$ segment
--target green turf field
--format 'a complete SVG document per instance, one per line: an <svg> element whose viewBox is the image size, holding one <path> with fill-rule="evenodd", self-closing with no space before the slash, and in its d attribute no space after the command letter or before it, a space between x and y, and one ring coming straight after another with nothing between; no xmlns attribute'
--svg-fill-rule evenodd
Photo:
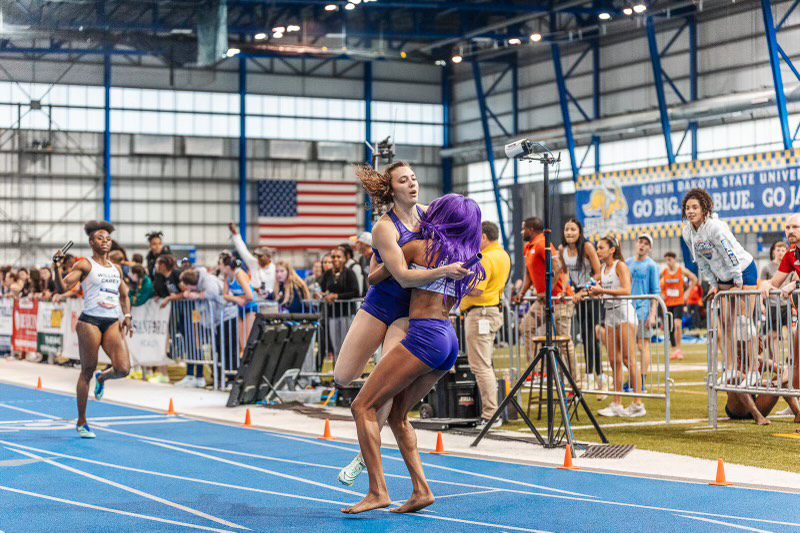
<svg viewBox="0 0 800 533"><path fill-rule="evenodd" d="M604 431L612 444L632 444L641 449L679 454L708 459L724 458L728 462L796 472L800 472L800 434L794 433L800 426L790 417L771 418L771 426L759 427L752 421L729 421L724 411L726 395L720 393L719 404L720 420L718 430L711 429L708 423L708 394L705 385L706 371L698 368L707 364L707 344L684 344L684 360L672 363L672 378L674 382L671 397L672 424L665 424L665 401L646 399L647 416L638 419L598 418L601 425L631 424L625 427L607 427ZM576 429L575 434L579 441L600 442L593 429ZM498 374L502 374L508 362L507 350L500 350L496 362ZM588 403L594 412L609 404L610 398L600 402L596 396L587 395ZM503 430L516 430L526 433L530 433L521 421L516 421L503 426ZM573 426L581 427L589 424L587 417L581 415ZM781 411L788 405L781 399L772 413ZM527 389L523 397L523 406L527 406L528 396ZM636 425L644 422L657 423L654 425ZM631 402L627 399L623 399L624 406ZM545 424L534 420L537 427ZM780 437L776 434L790 435L790 437ZM532 412L535 416L535 403ZM684 422L700 419L696 422Z"/></svg>

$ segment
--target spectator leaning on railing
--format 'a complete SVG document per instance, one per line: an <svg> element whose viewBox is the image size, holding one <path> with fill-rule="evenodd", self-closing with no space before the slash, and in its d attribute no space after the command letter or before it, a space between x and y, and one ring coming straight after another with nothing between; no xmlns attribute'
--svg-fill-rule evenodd
<svg viewBox="0 0 800 533"><path fill-rule="evenodd" d="M142 265L135 265L130 269L129 278L130 282L129 287L129 293L132 307L142 306L155 295L153 284L145 269Z"/></svg>
<svg viewBox="0 0 800 533"><path fill-rule="evenodd" d="M281 310L287 311L290 313L303 313L303 300L308 300L311 296L308 288L305 282L300 278L292 267L286 261L279 261L276 266L276 281L273 292L273 296L276 302L281 306Z"/></svg>
<svg viewBox="0 0 800 533"><path fill-rule="evenodd" d="M365 282L363 272L359 263L355 261L353 249L349 243L341 243L338 248L344 253L345 267L350 270L355 274L357 281L358 293L355 297L360 297L363 293L363 289Z"/></svg>
<svg viewBox="0 0 800 533"><path fill-rule="evenodd" d="M157 297L163 299L162 306L166 306L169 301L180 299L180 285L178 265L175 257L171 255L162 255L156 260L155 267L156 275L153 279L153 285L155 293Z"/></svg>
<svg viewBox="0 0 800 533"><path fill-rule="evenodd" d="M186 301L205 301L209 303L211 327L218 328L224 307L226 302L223 296L223 286L221 280L208 272L205 268L198 267L185 270L180 274L180 281L184 289L182 296ZM206 384L204 376L204 363L187 362L187 376L177 383L175 386L204 388Z"/></svg>
<svg viewBox="0 0 800 533"><path fill-rule="evenodd" d="M348 320L355 312L354 306L346 301L357 299L360 293L358 282L355 273L345 266L344 252L339 248L335 248L330 254L332 261L333 267L323 275L321 286L321 299L326 302L323 322L326 333L322 336L327 347L327 355L338 354L340 348L349 326Z"/></svg>
<svg viewBox="0 0 800 533"><path fill-rule="evenodd" d="M163 233L159 231L153 231L146 235L149 245L149 250L146 257L148 275L156 277L155 267L156 261L161 255L170 255L171 253L169 246L163 244ZM154 283L157 283L154 278Z"/></svg>
<svg viewBox="0 0 800 533"><path fill-rule="evenodd" d="M275 283L276 267L272 260L272 251L267 248L256 248L253 255L251 254L238 231L235 224L231 222L228 226L231 233L231 240L238 254L248 269L251 280L251 285L256 291L260 299L267 299L273 290Z"/></svg>

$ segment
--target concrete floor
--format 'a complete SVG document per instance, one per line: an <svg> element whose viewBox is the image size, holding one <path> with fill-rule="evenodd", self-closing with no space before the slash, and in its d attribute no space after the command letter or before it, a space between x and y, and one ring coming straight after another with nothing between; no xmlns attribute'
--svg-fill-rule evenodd
<svg viewBox="0 0 800 533"><path fill-rule="evenodd" d="M126 379L108 382L104 401L166 412L171 398L179 415L194 418L200 418L230 424L243 424L247 406L225 408L228 394L209 390L187 389ZM589 471L610 472L628 475L678 479L701 482L714 480L717 462L678 455L638 450L634 450L622 459L575 459L576 466ZM504 461L556 466L563 463L564 449L546 449L529 443L484 439L476 449L469 446L473 437L445 434L444 441L446 450L454 455L473 456ZM45 390L74 395L78 369L0 358L0 382L34 388L41 377ZM250 406L253 425L259 428L287 433L316 436L322 434L324 421L289 410ZM726 463L727 480L737 484L781 490L800 491L800 474ZM331 421L332 436L346 442L356 442L357 438L353 421ZM417 430L420 450L431 450L435 448L436 432ZM387 428L382 435L385 446L393 446L395 441ZM349 415L348 409L332 407L329 411L338 415ZM91 420L92 405L90 401L88 414Z"/></svg>

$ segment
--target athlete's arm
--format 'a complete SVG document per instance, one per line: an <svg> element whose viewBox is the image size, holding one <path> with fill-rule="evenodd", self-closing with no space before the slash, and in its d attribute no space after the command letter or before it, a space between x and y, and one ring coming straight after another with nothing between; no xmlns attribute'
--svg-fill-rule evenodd
<svg viewBox="0 0 800 533"><path fill-rule="evenodd" d="M247 265L251 272L253 272L259 268L257 260L250 251L238 231L235 224L232 221L228 226L231 233L231 239L239 255Z"/></svg>
<svg viewBox="0 0 800 533"><path fill-rule="evenodd" d="M124 277L120 266L116 265L116 267L120 274L119 298L124 317L121 326L123 336L133 336L133 331L131 313L131 309L129 293L129 288L127 284L124 280Z"/></svg>
<svg viewBox="0 0 800 533"><path fill-rule="evenodd" d="M375 267L371 267L370 272L368 276L368 282L370 286L374 286L391 277L391 276L387 269L381 264Z"/></svg>
<svg viewBox="0 0 800 533"><path fill-rule="evenodd" d="M64 277L62 277L59 262L54 262L54 276L57 291L62 294L70 291L90 272L91 266L87 260L82 258L75 263L69 273Z"/></svg>
<svg viewBox="0 0 800 533"><path fill-rule="evenodd" d="M444 277L459 280L463 278L471 272L462 267L460 263L454 263L428 270L410 270L407 263L402 250L398 245L393 228L388 224L379 222L375 227L373 233L373 241L381 256L385 267L403 288L410 288L417 287Z"/></svg>

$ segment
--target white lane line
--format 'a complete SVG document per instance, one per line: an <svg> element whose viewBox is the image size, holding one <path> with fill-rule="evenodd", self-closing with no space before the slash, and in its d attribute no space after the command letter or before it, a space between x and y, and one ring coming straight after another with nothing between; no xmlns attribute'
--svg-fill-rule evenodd
<svg viewBox="0 0 800 533"><path fill-rule="evenodd" d="M49 419L56 420L64 420L59 417L43 413L22 408L14 406L9 405L5 403L0 403L0 407L1 407L20 412L41 416Z"/></svg>
<svg viewBox="0 0 800 533"><path fill-rule="evenodd" d="M731 528L761 533L772 533L771 531L743 526L727 522L692 516L684 515L675 515L687 519L711 523L725 526Z"/></svg>
<svg viewBox="0 0 800 533"><path fill-rule="evenodd" d="M544 490L556 493L589 498L594 498L595 496L534 484L517 481L495 476L486 475L464 470L447 467L422 462L426 468L438 469L473 476L535 489ZM143 439L148 441L165 443L184 447L188 447L235 455L246 455L241 452L200 446L177 441L173 441L135 434L105 428L97 427L101 430L125 436ZM291 437L290 440L295 440L315 444L320 443L299 438ZM393 457L384 455L384 458L402 462L402 458ZM345 447L337 447L341 449L348 451L355 451ZM283 435L269 433L273 436L287 437ZM319 465L309 464L306 466L317 466ZM328 445L332 447L337 448L336 445ZM261 458L270 459L262 456ZM323 446L328 443L322 443ZM279 460L283 462L287 460Z"/></svg>
<svg viewBox="0 0 800 533"><path fill-rule="evenodd" d="M167 424L186 423L193 422L192 420L179 418L171 418L173 419L155 420L145 420L123 421L99 422L91 424L94 426L110 427L134 425L152 425Z"/></svg>
<svg viewBox="0 0 800 533"><path fill-rule="evenodd" d="M273 492L254 489L182 476L123 466L60 453L52 451L0 440L0 444L46 454L53 456L106 467L116 469L200 483L205 483L209 484L273 494ZM531 496L535 496L553 499L563 499L563 496L551 494L496 487L428 479L428 483L434 483L465 488L492 491ZM253 454L229 451L228 453L253 458L272 460L285 463L316 467L339 471L340 467L275 458ZM409 480L411 477L392 474L386 474L387 477ZM186 446L216 451L212 448L201 447L194 445ZM285 495L281 493L274 493L278 495ZM314 497L307 499L316 500ZM307 498L296 496L302 499ZM285 496L294 497L290 495Z"/></svg>
<svg viewBox="0 0 800 533"><path fill-rule="evenodd" d="M491 493L502 492L502 490L498 489L491 489L489 490L478 491L463 493L459 493L440 496L436 496L436 501L441 499L458 497L485 494Z"/></svg>
<svg viewBox="0 0 800 533"><path fill-rule="evenodd" d="M47 500L110 513L163 523L173 525L186 527L208 531L223 533L233 533L228 530L219 529L156 517L137 513L129 512L107 507L103 507L90 504L46 495L0 485L0 490L29 496Z"/></svg>
<svg viewBox="0 0 800 533"><path fill-rule="evenodd" d="M361 493L296 476L254 466L191 450L182 449L178 447L162 443L142 440L142 442L155 446L215 461L256 471L278 477L335 491L347 494L362 497Z"/></svg>
<svg viewBox="0 0 800 533"><path fill-rule="evenodd" d="M194 515L217 523L228 527L250 531L248 528L213 516L198 510L159 497L119 483L70 467L23 450L15 449L17 448L6 447L7 450L35 459L41 460L46 463L56 467L96 481L162 504Z"/></svg>
<svg viewBox="0 0 800 533"><path fill-rule="evenodd" d="M33 451L50 454L52 456L105 467L114 469L177 480L244 491L284 497L295 499L340 505L351 506L352 503L298 495L255 488L196 478L161 472L130 467L83 458L12 443L0 440L0 444L8 445Z"/></svg>

